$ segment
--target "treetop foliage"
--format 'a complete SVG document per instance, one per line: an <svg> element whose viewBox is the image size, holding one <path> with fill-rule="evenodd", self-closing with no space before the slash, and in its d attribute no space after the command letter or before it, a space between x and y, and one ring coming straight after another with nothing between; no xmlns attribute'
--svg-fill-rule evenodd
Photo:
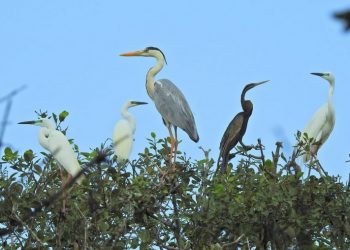
<svg viewBox="0 0 350 250"><path fill-rule="evenodd" d="M216 164L210 155L210 150L203 150L204 158L195 161L179 150L175 172L169 172L167 153L169 149L168 138L159 139L153 131L148 140L149 145L139 155L138 159L125 163L118 162L114 155L109 140L89 152L80 152L78 146L71 141L86 175L84 184L61 187L65 173L48 152L34 152L29 149L22 153L8 147L3 150L0 165L0 231L3 249L45 249L50 248L79 249L285 249L292 247L299 249L350 249L350 226L348 217L350 213L349 186L340 181L339 177L328 176L326 172L320 176L308 175L302 172L296 161L297 157L308 151L313 142L307 135L297 134L299 143L293 155L288 158L282 153L282 143L277 142L274 152L268 157L260 139L253 150L246 151L238 146L232 156L238 163L230 164L226 174L215 176ZM59 115L51 115L57 128L65 132L62 124L69 113L64 111ZM310 169L319 169L320 165L317 160L309 165ZM39 117L48 117L47 112L38 112Z"/></svg>

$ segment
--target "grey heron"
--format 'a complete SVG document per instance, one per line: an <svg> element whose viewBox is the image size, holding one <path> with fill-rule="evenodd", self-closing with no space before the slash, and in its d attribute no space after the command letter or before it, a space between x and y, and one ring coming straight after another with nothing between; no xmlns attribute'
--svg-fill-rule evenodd
<svg viewBox="0 0 350 250"><path fill-rule="evenodd" d="M156 65L150 68L146 76L146 89L149 96L153 101L158 111L161 115L170 135L171 143L170 156L174 150L174 159L176 162L176 154L178 141L177 140L177 127L178 127L185 131L194 142L198 142L199 138L193 114L188 103L180 89L168 79L155 80L155 76L163 67L166 60L164 53L159 49L155 47L148 47L142 50L120 54L123 56L136 56L153 57L157 60ZM172 131L173 126L175 137Z"/></svg>

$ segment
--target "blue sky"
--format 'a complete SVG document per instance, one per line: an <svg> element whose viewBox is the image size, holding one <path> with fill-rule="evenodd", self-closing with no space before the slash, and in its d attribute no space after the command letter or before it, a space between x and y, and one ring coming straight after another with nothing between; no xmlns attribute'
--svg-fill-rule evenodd
<svg viewBox="0 0 350 250"><path fill-rule="evenodd" d="M41 150L37 140L38 127L16 125L18 121L36 118L34 110L46 110L58 113L63 110L69 111L70 115L65 124L69 126L68 137L73 138L83 151L96 147L110 137L115 123L120 117L120 107L127 100L148 101L149 105L132 108L132 112L137 120L137 130L132 159L147 145L146 139L152 130L160 137L167 136L167 131L145 89L145 73L156 62L151 58L128 58L117 56L121 53L153 46L159 47L165 53L168 63L156 78L169 78L181 89L189 102L195 117L200 138L199 144L194 144L183 131L178 134L183 141L179 148L195 159L203 157L199 146L212 149L211 156L216 159L222 134L235 114L241 111L239 99L241 91L246 83L269 79L269 83L254 89L246 96L254 102L254 109L244 140L246 144L256 143L256 138L261 138L267 149L267 155L273 150L276 141L281 140L285 143L285 154L290 155L296 131L302 130L312 115L327 99L328 83L321 78L308 74L312 72L332 71L336 78L334 101L336 112L336 123L333 133L319 152L319 158L326 170L335 175L339 174L347 180L350 164L345 162L350 152L349 133L350 121L348 109L349 105L350 79L350 35L343 32L342 24L332 18L332 13L350 7L339 0L326 2L301 0L279 2L270 0L262 1L173 1L12 1L0 2L0 97L26 83L27 89L16 96L4 140L22 152L27 149ZM5 105L0 104L1 116Z"/></svg>

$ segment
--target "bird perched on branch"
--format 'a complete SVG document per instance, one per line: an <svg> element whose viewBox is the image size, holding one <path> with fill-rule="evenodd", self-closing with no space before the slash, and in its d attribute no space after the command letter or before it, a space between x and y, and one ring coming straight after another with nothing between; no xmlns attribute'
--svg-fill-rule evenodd
<svg viewBox="0 0 350 250"><path fill-rule="evenodd" d="M131 107L147 104L146 102L131 101L127 101L121 108L121 114L123 118L117 122L114 129L112 138L114 150L118 160L128 160L131 152L134 138L133 137L136 127L136 122L132 114L127 110Z"/></svg>
<svg viewBox="0 0 350 250"><path fill-rule="evenodd" d="M52 154L54 158L71 176L75 177L82 169L66 136L60 131L56 130L48 118L43 118L38 120L32 121L26 121L18 123L20 124L26 124L40 126L40 128L38 137L39 143L43 148L47 150ZM77 183L80 184L84 177L84 175L80 175L82 176L77 179Z"/></svg>
<svg viewBox="0 0 350 250"><path fill-rule="evenodd" d="M221 168L220 172L223 173L226 171L227 165L230 159L229 155L231 150L236 146L238 142L244 147L246 147L242 141L242 139L246 131L247 126L248 122L253 110L253 103L249 100L245 100L245 95L247 91L255 87L269 81L261 81L263 82L253 83L247 84L244 88L241 94L241 104L243 112L238 113L233 119L228 126L221 140L220 147L220 152L218 160L218 169ZM221 166L220 163L220 158L221 160Z"/></svg>
<svg viewBox="0 0 350 250"><path fill-rule="evenodd" d="M159 49L155 47L147 47L145 49L133 52L124 53L120 56L133 56L154 57L157 61L156 65L150 68L146 76L146 88L148 94L155 104L158 111L161 115L164 123L168 129L171 141L170 155L174 150L174 162L176 159L176 153L178 141L177 140L177 127L178 127L185 131L194 142L198 142L199 138L193 114L187 101L181 91L169 80L165 79L155 80L154 77L163 67L166 60L163 52ZM174 135L172 131L172 126L174 129Z"/></svg>
<svg viewBox="0 0 350 250"><path fill-rule="evenodd" d="M329 85L328 96L328 101L316 111L309 122L305 128L303 132L307 134L309 138L313 138L316 142L310 147L310 152L303 155L303 163L309 162L312 157L316 155L321 146L323 145L330 135L334 127L335 123L335 112L333 104L333 95L335 84L335 79L332 73L328 72L323 73L310 73L323 78L328 81Z"/></svg>

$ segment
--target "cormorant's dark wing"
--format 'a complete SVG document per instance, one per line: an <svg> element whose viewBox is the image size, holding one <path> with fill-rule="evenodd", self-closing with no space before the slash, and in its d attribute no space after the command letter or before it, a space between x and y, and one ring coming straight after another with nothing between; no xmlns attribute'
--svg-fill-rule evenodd
<svg viewBox="0 0 350 250"><path fill-rule="evenodd" d="M239 142L241 129L242 129L244 121L244 117L242 112L236 115L232 120L228 126L222 138L220 145L220 151L225 152L230 151Z"/></svg>
<svg viewBox="0 0 350 250"><path fill-rule="evenodd" d="M232 148L234 148L237 144L241 138L241 131L244 124L244 117L243 112L240 112L234 117L228 126L222 138L220 145L220 155L218 161L218 167L219 165L220 158L222 158L221 167L221 173L225 172L229 159L229 154Z"/></svg>

